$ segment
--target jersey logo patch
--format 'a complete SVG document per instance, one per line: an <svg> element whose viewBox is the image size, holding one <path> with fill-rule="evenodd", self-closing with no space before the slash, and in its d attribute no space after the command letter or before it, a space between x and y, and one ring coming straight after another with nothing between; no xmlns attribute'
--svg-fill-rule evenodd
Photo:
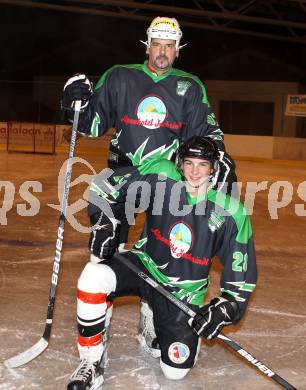
<svg viewBox="0 0 306 390"><path fill-rule="evenodd" d="M171 227L170 233L169 231L170 246L172 257L177 258L181 258L183 254L185 254L189 250L192 245L192 232L190 228L186 224L182 222L178 222L178 223Z"/></svg>
<svg viewBox="0 0 306 390"><path fill-rule="evenodd" d="M214 211L212 211L211 215L208 221L208 226L212 233L213 232L214 232L221 227L224 222L225 222L225 218L221 216Z"/></svg>
<svg viewBox="0 0 306 390"><path fill-rule="evenodd" d="M184 123L180 121L176 122L172 122L166 106L161 97L154 95L149 95L141 98L138 102L135 109L134 114L137 115L137 119L135 118L131 118L127 113L121 118L121 122L125 124L125 125L140 126L144 127L148 129L156 129L163 128L170 129L178 133L182 127L183 127Z"/></svg>
<svg viewBox="0 0 306 390"><path fill-rule="evenodd" d="M100 122L100 117L98 113L96 111L95 115L94 119L93 119L90 131L90 135L93 137L98 137L98 128L101 121Z"/></svg>
<svg viewBox="0 0 306 390"><path fill-rule="evenodd" d="M207 118L207 123L213 126L219 126L219 125L217 121L214 113L212 113L208 115Z"/></svg>
<svg viewBox="0 0 306 390"><path fill-rule="evenodd" d="M168 350L168 354L169 358L173 363L178 364L182 364L187 360L190 355L190 351L189 347L185 344L179 342L175 342L170 345Z"/></svg>
<svg viewBox="0 0 306 390"><path fill-rule="evenodd" d="M139 104L137 108L137 117L144 127L151 129L155 129L160 127L160 125L166 117L167 111L166 107L164 103L159 97L155 96L148 96L143 99Z"/></svg>
<svg viewBox="0 0 306 390"><path fill-rule="evenodd" d="M189 87L191 86L191 82L187 81L178 81L176 91L177 95L184 96Z"/></svg>

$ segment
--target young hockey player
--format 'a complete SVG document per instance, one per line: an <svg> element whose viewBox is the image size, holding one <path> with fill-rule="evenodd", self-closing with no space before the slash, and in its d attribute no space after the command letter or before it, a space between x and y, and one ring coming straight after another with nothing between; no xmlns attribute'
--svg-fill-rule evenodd
<svg viewBox="0 0 306 390"><path fill-rule="evenodd" d="M91 201L105 211L100 227L109 231L109 249L116 240L116 229L109 229L116 225L107 206L111 204L114 209L115 202L133 201L135 195L143 195L147 191L149 201L146 222L140 239L131 251L124 254L133 263L199 313L192 320L163 296L114 258L98 263L88 262L78 280L78 303L77 308L79 337L78 344L81 363L70 379L68 390L94 389L102 389L103 375L100 363L106 343L104 339L106 324L108 302L119 296L135 295L145 299L152 310L156 339L146 347L160 357L160 367L167 378L175 380L183 378L195 364L200 348L200 335L212 340L225 326L235 324L242 318L255 285L257 276L255 255L250 218L240 202L212 188L212 183L218 168L220 155L216 143L208 137L194 136L182 143L178 150L177 167L170 161L154 161L144 169L135 167L132 181L129 170L122 168L118 177L105 175L104 179L98 177L92 185L90 195ZM213 256L218 256L223 268L220 280L220 294L204 306L205 297L209 284L209 273ZM116 187L117 183L121 183L121 188Z"/></svg>

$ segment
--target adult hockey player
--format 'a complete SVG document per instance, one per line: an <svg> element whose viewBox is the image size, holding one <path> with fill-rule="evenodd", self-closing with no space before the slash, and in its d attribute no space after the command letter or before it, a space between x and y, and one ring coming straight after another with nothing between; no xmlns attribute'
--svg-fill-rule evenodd
<svg viewBox="0 0 306 390"><path fill-rule="evenodd" d="M180 141L195 135L209 136L217 143L220 153L219 171L215 176L214 188L230 193L232 189L232 183L237 181L234 162L225 151L222 132L211 109L203 83L196 76L172 67L175 60L180 56L182 32L176 18L156 17L147 30L146 53L148 58L143 64L123 65L114 66L103 74L93 92L90 82L84 74L77 75L69 79L64 87L62 107L67 113L68 117L73 118L75 100L82 100L82 110L79 122L79 132L86 136L95 137L101 136L110 128L116 128L109 149L108 166L115 171L122 167L130 168L133 175L133 166L144 166L153 160L172 159ZM91 261L96 262L109 257L108 250L103 244L104 236L102 230L94 230L90 241ZM126 220L124 211L118 204L118 215L120 232L118 245L121 249L127 241L129 225ZM89 205L89 215L93 226L97 223L99 216L95 208ZM149 314L147 305L142 305L140 329L147 323L145 316Z"/></svg>
<svg viewBox="0 0 306 390"><path fill-rule="evenodd" d="M221 153L220 166L220 173L216 177L216 181L223 183L219 186L226 192L231 190L231 183L236 181L234 163L225 152L223 140L223 134L211 109L203 83L196 76L172 67L175 59L179 57L182 32L176 19L165 17L156 17L147 30L146 53L149 57L143 64L123 65L115 66L105 72L98 82L93 93L90 81L82 74L74 76L68 80L64 87L62 107L71 119L73 117L75 100L82 100L82 108L79 123L79 132L86 136L95 137L102 136L109 128L116 128L110 146L108 165L113 169L125 166L139 166L145 164L153 159L172 159L180 141L195 135L208 136L215 140ZM121 223L121 243L127 242L127 224ZM125 223L124 212L120 219ZM226 191L226 182L230 183Z"/></svg>
<svg viewBox="0 0 306 390"><path fill-rule="evenodd" d="M154 161L144 169L134 167L134 179L130 181L130 170L122 168L116 181L107 174L98 185L106 191L95 191L98 180L94 183L90 194L92 203L99 204L104 209L106 197L115 202L124 201L127 194L136 194L145 183L151 185L146 222L140 239L131 251L123 254L135 264L159 283L167 287L175 296L191 306L198 313L194 319L190 318L131 271L114 258L95 264L89 261L80 276L78 283L78 301L77 308L79 337L78 344L81 363L70 379L67 390L77 390L84 389L90 384L94 390L102 388L103 376L99 363L105 347L103 339L108 302L118 296L135 295L145 299L152 309L156 334L155 344L151 346L160 357L160 367L167 378L175 380L182 379L195 364L200 348L200 335L210 340L217 336L224 326L235 324L242 318L255 285L257 276L255 255L250 218L239 201L213 189L212 183L219 164L220 155L216 143L208 137L194 136L182 143L178 151L177 163L179 171L171 161ZM209 284L209 273L213 256L218 256L223 267L220 282L220 294L204 306L205 298ZM118 181L122 184L119 192L114 190ZM181 173L186 181L186 186L182 181ZM110 218L109 225L113 226Z"/></svg>

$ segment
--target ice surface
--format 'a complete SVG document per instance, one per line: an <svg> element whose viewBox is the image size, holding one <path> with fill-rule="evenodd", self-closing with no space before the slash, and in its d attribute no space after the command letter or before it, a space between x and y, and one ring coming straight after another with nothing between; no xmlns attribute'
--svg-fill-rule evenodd
<svg viewBox="0 0 306 390"><path fill-rule="evenodd" d="M3 364L4 360L30 347L39 340L43 332L47 308L58 220L58 212L46 205L57 202L57 175L65 155L45 156L0 153L0 167L3 179L13 182L16 190L13 207L7 214L7 225L0 225L0 319L0 390L38 389L43 390L65 389L68 378L78 364L76 344L75 301L77 278L88 259L87 236L77 232L66 224L60 280L57 291L52 335L48 349L35 360L18 369L8 369ZM228 328L228 334L244 348L299 389L306 389L306 288L306 240L305 217L298 217L295 212L294 203L306 204L297 195L297 187L305 178L305 168L301 165L238 161L238 176L243 182L248 178L253 181L269 180L269 184L277 180L290 180L294 188L294 197L290 205L279 210L279 220L271 220L267 205L268 190L257 193L253 217L254 233L258 257L259 278L258 286L245 317L239 326ZM139 298L120 298L115 304L104 389L193 390L276 389L280 387L240 359L219 341L203 343L198 363L185 379L179 382L173 382L164 378L159 367L159 362L142 351L136 339L139 310ZM33 180L42 182L42 192L33 194L40 200L39 214L29 217L19 216L16 205L25 202L18 191L24 180ZM217 263L213 266L211 295L217 293L220 267ZM85 187L80 184L72 188L70 201L76 201L83 194ZM87 222L86 209L78 213L78 218L83 224ZM102 164L95 156L89 155L88 159L100 169ZM74 171L74 177L87 172L78 167ZM138 235L140 229L136 226L131 236L131 241Z"/></svg>

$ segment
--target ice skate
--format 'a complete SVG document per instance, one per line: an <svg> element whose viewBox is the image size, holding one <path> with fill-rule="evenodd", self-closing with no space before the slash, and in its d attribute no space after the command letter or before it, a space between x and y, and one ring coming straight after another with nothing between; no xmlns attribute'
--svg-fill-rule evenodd
<svg viewBox="0 0 306 390"><path fill-rule="evenodd" d="M92 363L85 359L82 359L78 367L75 371L71 376L68 383L67 390L101 390L104 381L103 372L104 371L100 364L100 361L95 361L97 362Z"/></svg>

